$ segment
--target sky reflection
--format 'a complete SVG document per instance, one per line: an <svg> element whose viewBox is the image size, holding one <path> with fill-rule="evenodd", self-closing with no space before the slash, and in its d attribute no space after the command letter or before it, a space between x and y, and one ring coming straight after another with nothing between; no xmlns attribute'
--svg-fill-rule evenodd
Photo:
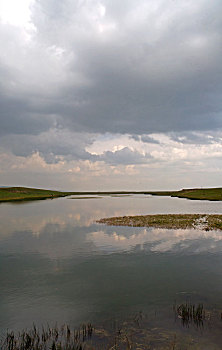
<svg viewBox="0 0 222 350"><path fill-rule="evenodd" d="M18 328L27 327L34 321L40 325L45 322L53 323L57 320L78 325L82 322L103 319L110 315L115 315L120 312L124 314L134 310L144 310L163 305L168 308L178 296L192 295L197 301L203 300L220 304L222 285L221 271L222 233L218 231L180 230L172 230L149 228L115 227L97 224L96 220L106 216L146 214L176 212L220 212L220 203L187 201L168 198L133 197L127 198L111 198L76 200L61 199L33 202L23 205L1 205L0 217L1 221L0 236L0 316L0 329L9 327Z"/></svg>

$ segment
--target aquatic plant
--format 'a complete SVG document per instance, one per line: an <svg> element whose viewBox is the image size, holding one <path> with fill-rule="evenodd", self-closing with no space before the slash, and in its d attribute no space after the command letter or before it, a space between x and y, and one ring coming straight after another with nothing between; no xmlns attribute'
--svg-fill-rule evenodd
<svg viewBox="0 0 222 350"><path fill-rule="evenodd" d="M174 307L177 317L181 319L183 325L188 326L192 323L196 325L198 327L203 326L203 322L205 319L205 311L203 307L203 304L199 304L196 306L195 304L189 303L185 303Z"/></svg>
<svg viewBox="0 0 222 350"><path fill-rule="evenodd" d="M84 345L85 341L92 337L93 327L90 322L89 324L84 324L79 328L72 331L68 325L64 325L59 328L57 326L50 328L49 326L38 329L34 324L31 330L24 330L17 334L12 331L8 331L5 338L0 342L0 350L46 350L50 349L55 350L82 350Z"/></svg>

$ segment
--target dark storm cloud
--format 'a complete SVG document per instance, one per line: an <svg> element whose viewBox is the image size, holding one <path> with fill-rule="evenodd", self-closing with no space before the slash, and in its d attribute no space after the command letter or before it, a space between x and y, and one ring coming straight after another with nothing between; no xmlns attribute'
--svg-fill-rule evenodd
<svg viewBox="0 0 222 350"><path fill-rule="evenodd" d="M159 144L159 141L155 140L155 139L148 135L131 135L130 137L136 141L141 141L145 143L150 143Z"/></svg>
<svg viewBox="0 0 222 350"><path fill-rule="evenodd" d="M0 104L1 134L10 133L37 134L56 126L67 128L76 132L145 134L161 132L217 129L222 127L222 67L221 63L222 45L222 1L211 2L202 0L194 1L140 1L93 0L72 2L68 0L56 1L40 0L33 3L31 20L35 26L35 31L30 40L24 44L21 37L13 44L16 48L8 61L2 55L0 61L0 73L7 67L11 77L2 74ZM1 24L0 31L6 53L12 53L5 31L5 25ZM15 38L15 31L7 27L11 37ZM11 89L10 80L17 82Z"/></svg>
<svg viewBox="0 0 222 350"><path fill-rule="evenodd" d="M48 130L55 120L55 118L49 114L43 115L40 113L34 113L34 110L27 101L14 97L8 97L0 94L0 125L1 123L0 132L0 136L7 134L38 134L46 130Z"/></svg>
<svg viewBox="0 0 222 350"><path fill-rule="evenodd" d="M48 132L42 133L39 135L10 135L4 136L0 138L0 147L6 150L9 149L17 156L27 157L36 152L38 152L45 160L48 164L57 162L60 160L60 156L67 161L72 160L83 160L88 159L93 160L97 160L97 157L85 151L85 148L90 145L93 141L93 137L86 134L71 133L68 131L54 129L50 129Z"/></svg>
<svg viewBox="0 0 222 350"><path fill-rule="evenodd" d="M128 148L129 147L125 147L122 149L114 152L108 151L103 154L104 155L98 156L98 160L106 161L104 162L111 165L120 165L120 164L124 165L143 164L149 162L152 158L149 154L143 155L137 151L133 151Z"/></svg>
<svg viewBox="0 0 222 350"><path fill-rule="evenodd" d="M78 89L71 87L67 88L65 97L61 95L57 101L57 110L62 117L62 125L82 131L101 132L144 133L189 130L204 130L221 127L221 119L222 101L221 97L222 79L221 51L222 46L221 33L221 16L222 4L218 1L210 4L205 1L172 3L164 1L149 2L139 1L138 5L130 1L124 1L124 4L108 1L101 2L91 1L84 5L80 2L74 5L69 2L64 2L62 7L46 1L39 4L41 12L45 13L45 24L41 23L42 35L47 35L44 30L52 24L52 29L49 33L49 40L52 40L52 30L54 31L56 23L62 25L62 31L68 22L65 33L56 32L56 44L61 45L64 38L68 49L74 53L74 58L70 65L71 72L79 71L91 81L89 85ZM106 13L103 18L99 18L98 8L102 3L106 9ZM104 32L98 34L95 22L103 28ZM94 17L98 16L96 20L90 18L90 8ZM72 18L77 21L74 25L70 23ZM106 25L115 27L106 30ZM84 102L75 104L79 100Z"/></svg>
<svg viewBox="0 0 222 350"><path fill-rule="evenodd" d="M171 139L172 140L178 142L182 144L192 144L196 145L215 144L221 144L222 141L221 134L218 134L220 133L214 131L214 132L201 133L195 132L190 132L174 133L170 133L169 135Z"/></svg>

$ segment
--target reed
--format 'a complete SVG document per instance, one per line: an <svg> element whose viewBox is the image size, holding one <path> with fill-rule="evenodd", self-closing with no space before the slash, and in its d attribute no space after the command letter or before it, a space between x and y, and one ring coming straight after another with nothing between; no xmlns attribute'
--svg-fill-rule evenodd
<svg viewBox="0 0 222 350"><path fill-rule="evenodd" d="M203 323L205 319L205 311L203 307L203 304L199 304L196 306L195 304L189 303L184 303L186 304L181 304L177 306L174 306L174 309L177 317L181 319L182 323L184 326L188 326L192 323L196 325L198 327L203 326Z"/></svg>
<svg viewBox="0 0 222 350"><path fill-rule="evenodd" d="M93 327L90 322L87 324L83 324L80 328L72 330L68 325L64 325L59 328L56 326L51 328L49 326L38 329L34 324L31 330L24 330L17 334L12 331L8 331L5 338L0 343L0 350L46 350L50 349L55 350L82 350L84 346L86 340L91 339L93 332Z"/></svg>

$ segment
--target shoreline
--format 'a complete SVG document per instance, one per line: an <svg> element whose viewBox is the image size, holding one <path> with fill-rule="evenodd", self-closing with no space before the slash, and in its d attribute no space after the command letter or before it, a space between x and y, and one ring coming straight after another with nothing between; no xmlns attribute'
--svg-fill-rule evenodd
<svg viewBox="0 0 222 350"><path fill-rule="evenodd" d="M222 188L205 188L184 189L177 191L63 191L56 191L41 189L22 187L0 187L0 202L19 201L33 200L42 199L63 197L71 195L80 196L95 196L93 195L102 196L117 196L140 195L163 196L182 198L193 200L222 201Z"/></svg>

